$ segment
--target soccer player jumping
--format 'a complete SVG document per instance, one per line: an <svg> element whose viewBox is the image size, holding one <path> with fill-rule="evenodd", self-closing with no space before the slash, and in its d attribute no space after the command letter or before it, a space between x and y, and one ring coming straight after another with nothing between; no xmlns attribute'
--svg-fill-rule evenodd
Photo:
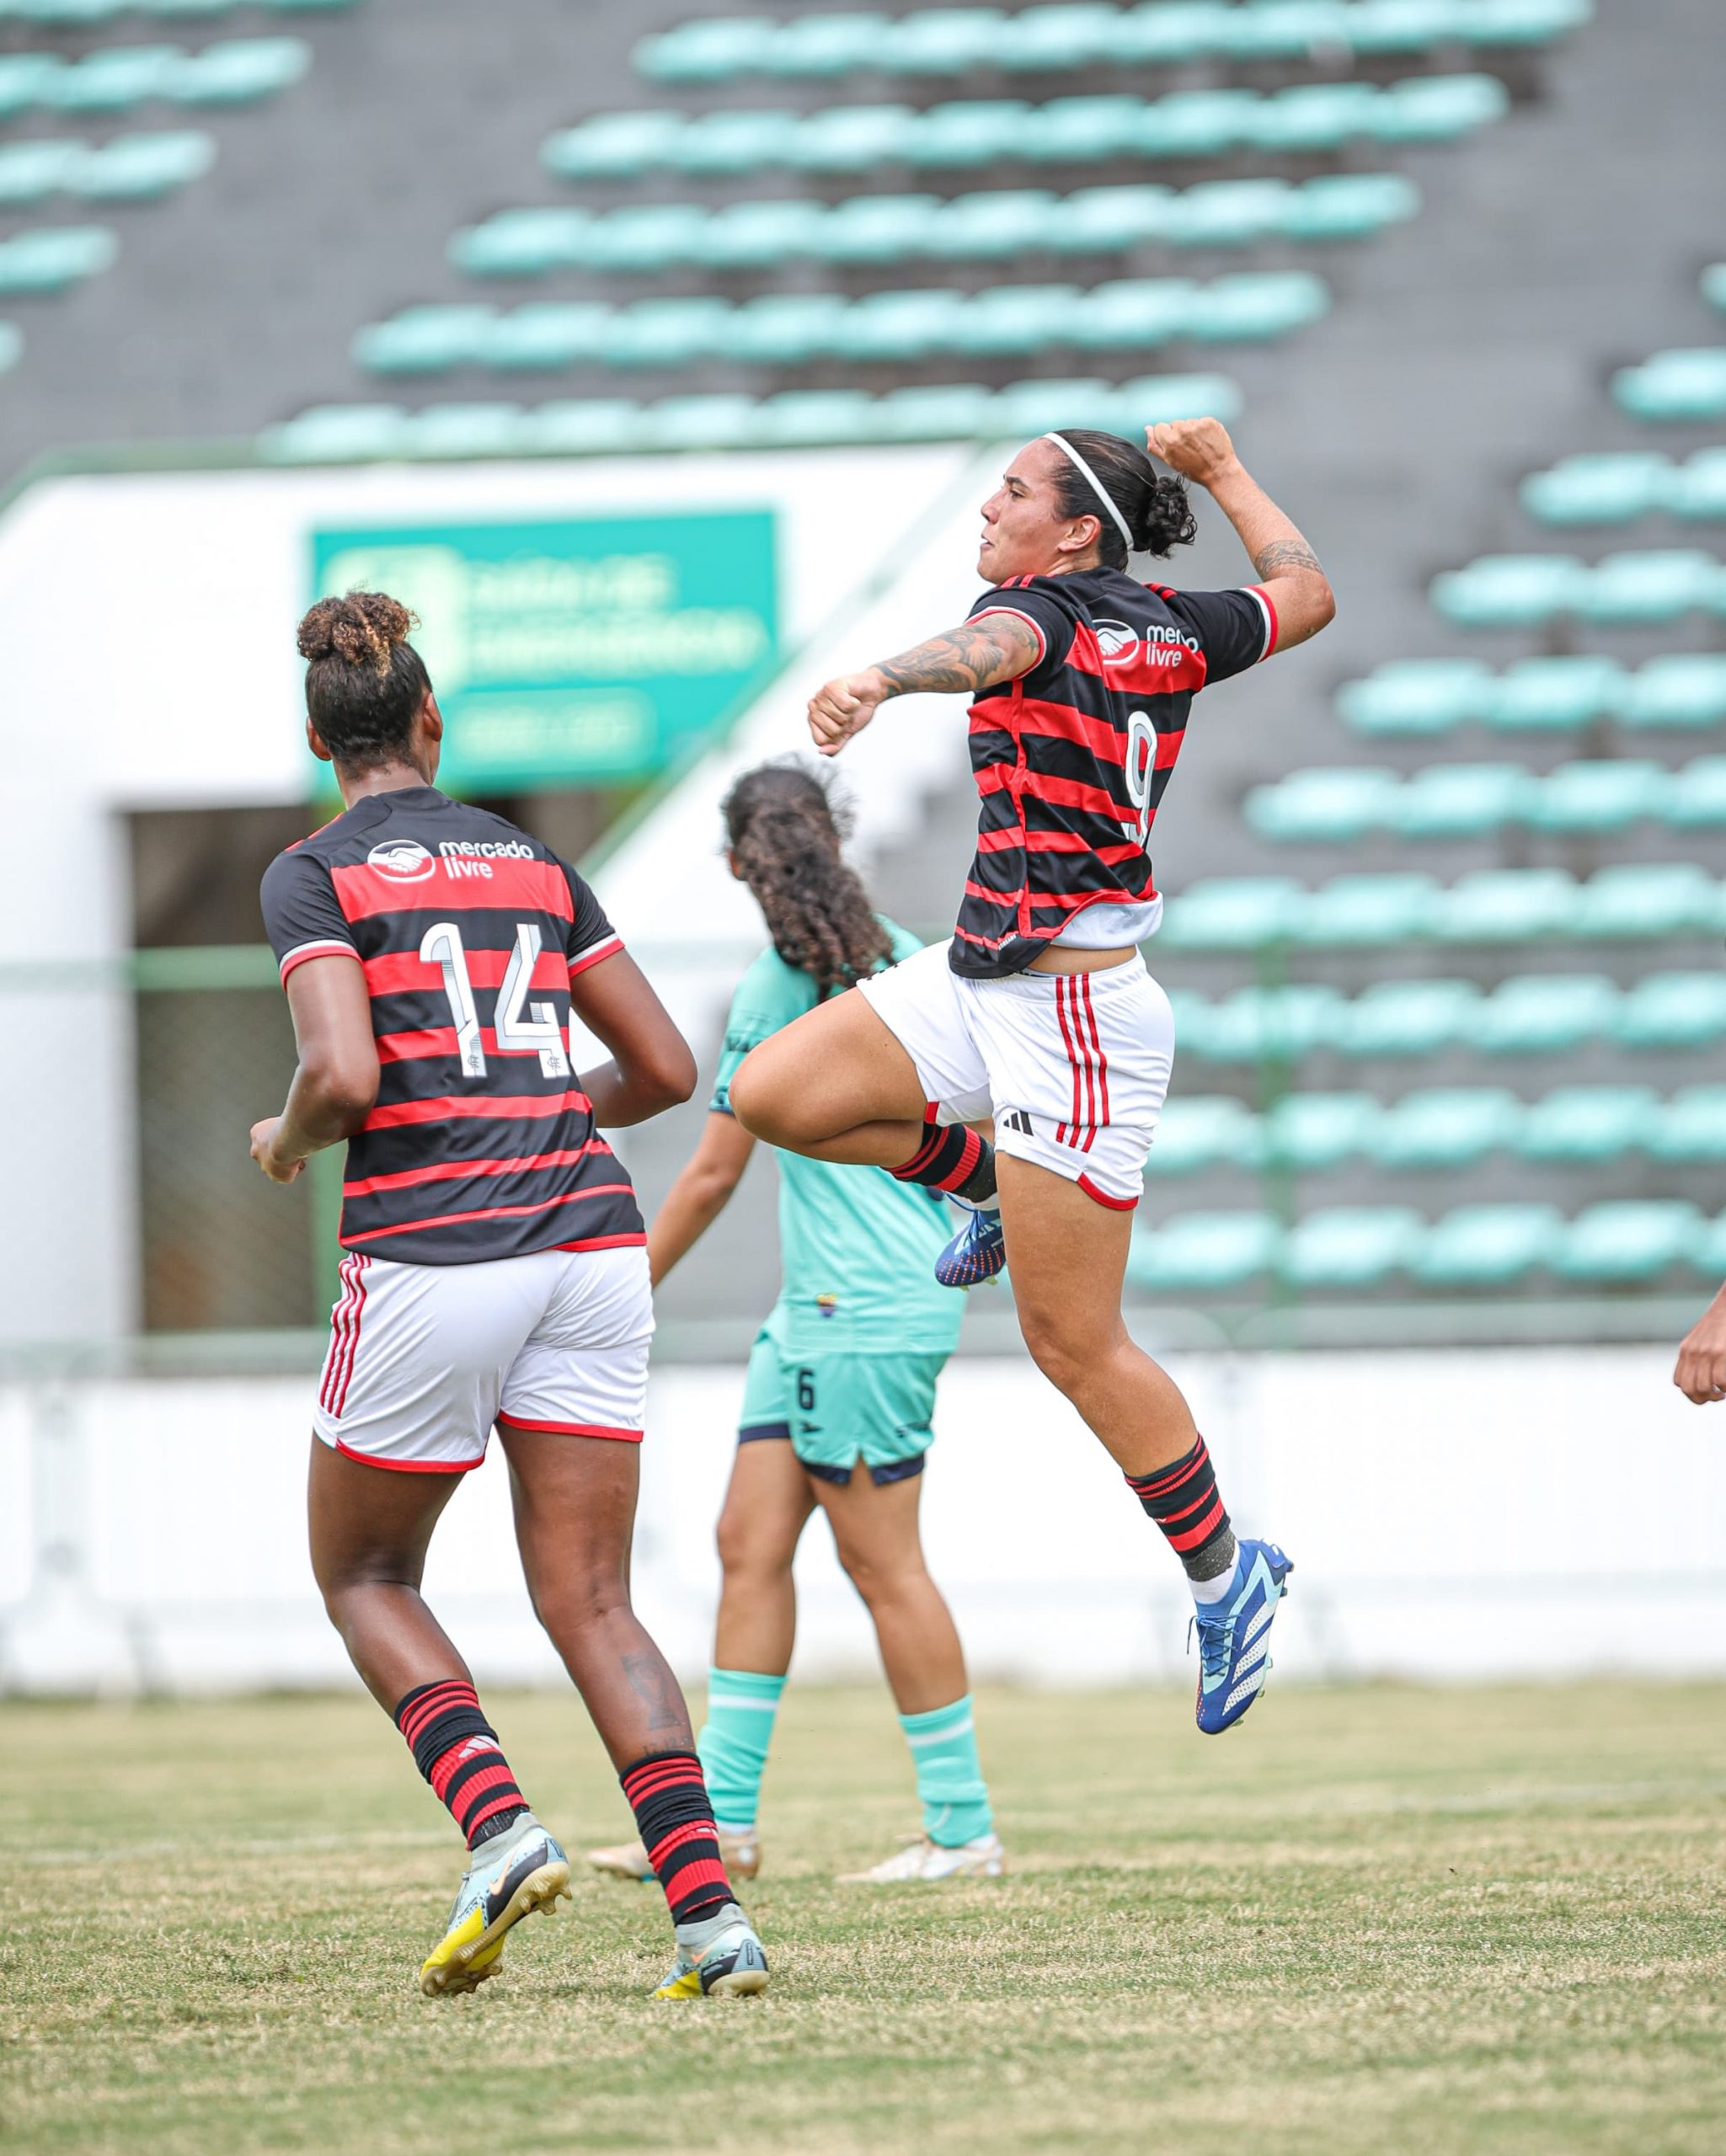
<svg viewBox="0 0 1726 2156"><path fill-rule="evenodd" d="M301 623L311 748L334 766L345 813L273 862L262 883L263 912L291 1006L299 1060L283 1113L254 1127L252 1155L272 1182L292 1182L314 1151L348 1140L341 1229L343 1283L314 1418L309 1497L313 1566L328 1609L355 1666L467 1839L470 1857L445 1934L420 1970L427 1994L463 1993L496 1972L510 1928L568 1893L565 1853L528 1808L461 1657L419 1593L430 1537L462 1474L482 1463L494 1423L510 1467L518 1543L532 1601L610 1752L671 1911L678 1956L657 1997L758 1993L768 1980L760 1943L731 1893L680 1687L631 1608L628 1569L653 1315L643 1223L628 1177L599 1129L637 1123L689 1097L697 1075L689 1049L579 874L518 829L435 788L443 723L403 606L380 593L322 600ZM577 1077L569 1054L571 1008L611 1051L612 1059Z"/></svg>
<svg viewBox="0 0 1726 2156"><path fill-rule="evenodd" d="M1161 923L1149 837L1199 691L1310 638L1333 617L1331 586L1300 532L1248 475L1221 424L1209 418L1150 429L1146 443L1178 478L1119 437L1082 430L1045 435L1018 451L984 509L979 572L990 585L963 625L820 689L810 705L810 728L821 753L836 755L891 696L927 691L970 693L970 750L981 803L980 836L951 944L926 951L811 1011L755 1049L732 1081L731 1105L745 1129L778 1146L828 1161L877 1165L975 1209L942 1262L941 1277L965 1285L991 1276L1010 1257L1020 1326L1032 1356L1096 1433L1183 1563L1197 1603L1199 1728L1220 1732L1246 1713L1265 1681L1269 1625L1291 1565L1274 1543L1235 1540L1205 1445L1175 1384L1129 1337L1119 1309L1132 1217L1172 1066L1173 1014L1136 947ZM1191 593L1137 582L1126 573L1131 552L1163 556L1196 536L1184 480L1207 489L1241 537L1260 581L1236 590ZM992 1114L994 1147L964 1125Z"/></svg>

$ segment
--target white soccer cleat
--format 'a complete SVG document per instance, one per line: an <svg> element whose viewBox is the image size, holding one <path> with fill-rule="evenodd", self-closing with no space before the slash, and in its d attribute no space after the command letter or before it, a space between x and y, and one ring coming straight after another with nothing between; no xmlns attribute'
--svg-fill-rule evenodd
<svg viewBox="0 0 1726 2156"><path fill-rule="evenodd" d="M894 1854L867 1870L838 1876L838 1884L934 1883L957 1877L991 1878L1002 1876L1006 1869L1005 1851L998 1837L992 1833L955 1847L937 1844L926 1835L918 1837Z"/></svg>

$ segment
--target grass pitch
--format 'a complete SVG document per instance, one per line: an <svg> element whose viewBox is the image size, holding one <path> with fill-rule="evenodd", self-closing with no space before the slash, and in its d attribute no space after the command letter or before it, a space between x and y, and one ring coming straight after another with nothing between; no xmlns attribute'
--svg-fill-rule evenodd
<svg viewBox="0 0 1726 2156"><path fill-rule="evenodd" d="M574 1915L532 1919L513 1935L505 1974L464 2000L427 2002L414 1981L459 1872L459 1843L382 1716L358 1698L110 1708L0 1705L0 2147L19 2151L413 2151L692 2150L706 2156L1260 2149L1314 2156L1717 2156L1726 2143L1726 1689L1594 1684L1553 1690L1274 1689L1237 1735L1201 1740L1176 1695L984 1695L982 1741L1015 1869L1006 1881L940 1889L839 1889L833 1871L884 1854L915 1816L902 1750L882 1692L790 1691L764 1806L770 1865L751 1897L776 1973L762 2004L652 2004L669 1938L658 1893L579 1878ZM615 1783L571 1699L498 1695L490 1700L507 1750L534 1802L574 1850L628 1829Z"/></svg>

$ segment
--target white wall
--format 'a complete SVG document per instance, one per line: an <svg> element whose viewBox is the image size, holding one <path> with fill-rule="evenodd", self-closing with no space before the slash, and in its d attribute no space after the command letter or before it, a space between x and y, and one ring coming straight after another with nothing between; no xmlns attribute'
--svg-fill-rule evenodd
<svg viewBox="0 0 1726 2156"><path fill-rule="evenodd" d="M1274 1649L1280 1673L1453 1678L1624 1669L1659 1676L1726 1668L1726 1413L1691 1409L1670 1387L1670 1349L1667 1348L1170 1358L1211 1441L1238 1525L1283 1540L1298 1567ZM311 1588L302 1526L309 1380L0 1385L0 1684L29 1689L247 1686L350 1681ZM1188 1678L1182 1646L1189 1605L1173 1561L1066 1405L1019 1358L959 1358L944 1378L925 1503L931 1561L955 1605L977 1674L1066 1684ZM667 1366L655 1375L650 1404L636 1578L644 1614L686 1676L703 1668L717 1577L710 1538L730 1459L741 1369ZM521 1593L500 1464L494 1459L462 1487L434 1545L427 1593L484 1678L552 1681L557 1668ZM800 1560L800 1676L863 1674L874 1668L870 1632L816 1523Z"/></svg>

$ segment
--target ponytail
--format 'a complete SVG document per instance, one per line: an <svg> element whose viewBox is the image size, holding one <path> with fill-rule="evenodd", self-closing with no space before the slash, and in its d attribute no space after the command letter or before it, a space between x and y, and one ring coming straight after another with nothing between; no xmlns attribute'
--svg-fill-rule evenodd
<svg viewBox="0 0 1726 2156"><path fill-rule="evenodd" d="M890 942L875 917L861 880L842 858L841 821L823 782L800 764L787 762L761 766L738 778L722 804L729 847L739 872L759 904L775 949L786 963L811 976L823 997L857 982L890 957Z"/></svg>

